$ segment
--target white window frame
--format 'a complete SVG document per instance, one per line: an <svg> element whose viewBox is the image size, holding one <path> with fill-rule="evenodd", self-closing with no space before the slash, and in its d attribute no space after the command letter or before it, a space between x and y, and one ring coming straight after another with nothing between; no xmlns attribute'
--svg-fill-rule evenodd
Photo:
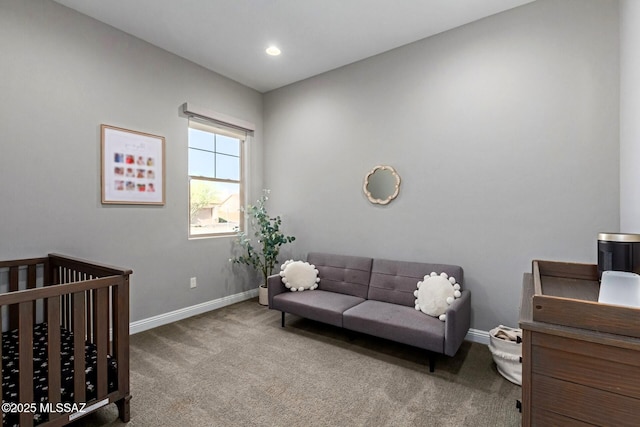
<svg viewBox="0 0 640 427"><path fill-rule="evenodd" d="M194 239L211 238L232 236L236 236L236 231L231 230L229 231L205 233L192 233L191 206L191 181L196 180L214 182L239 184L239 196L240 208L244 206L246 181L245 176L245 159L246 155L245 148L249 133L245 131L222 123L194 117L189 117L188 129L195 129L219 135L227 136L236 139L240 141L239 153L240 173L239 180L205 177L190 174L188 169L188 239ZM244 213L240 209L238 226L241 231L245 229ZM192 149L188 141L187 150Z"/></svg>

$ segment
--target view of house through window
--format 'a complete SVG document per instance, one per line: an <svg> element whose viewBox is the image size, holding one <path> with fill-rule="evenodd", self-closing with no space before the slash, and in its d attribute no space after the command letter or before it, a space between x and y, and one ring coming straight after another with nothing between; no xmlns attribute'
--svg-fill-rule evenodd
<svg viewBox="0 0 640 427"><path fill-rule="evenodd" d="M242 228L242 216L240 211L242 188L242 161L243 143L246 137L244 132L190 119L189 123L188 148L190 206L189 219L189 237L197 237L233 234L236 227Z"/></svg>

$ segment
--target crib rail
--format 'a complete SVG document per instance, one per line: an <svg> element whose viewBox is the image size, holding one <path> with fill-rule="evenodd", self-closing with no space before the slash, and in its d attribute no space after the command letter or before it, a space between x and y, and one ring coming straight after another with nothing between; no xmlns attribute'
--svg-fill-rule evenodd
<svg viewBox="0 0 640 427"><path fill-rule="evenodd" d="M59 325L73 333L74 375L74 402L86 404L85 381L85 342L93 343L97 351L96 374L97 402L106 399L118 403L121 418L129 418L129 277L131 270L123 269L51 253L48 257L0 262L0 270L8 272L8 292L0 294L0 309L8 314L0 317L0 328L7 317L9 330L18 329L19 371L19 382L18 403L34 403L33 388L33 328L37 321L47 322L48 356L48 401L53 404L61 402L61 357L60 353L61 335ZM117 391L109 393L108 387L108 354L117 360ZM50 412L49 421L39 425L47 426L63 425L69 422L69 414ZM33 426L33 413L23 412L20 416L20 426Z"/></svg>

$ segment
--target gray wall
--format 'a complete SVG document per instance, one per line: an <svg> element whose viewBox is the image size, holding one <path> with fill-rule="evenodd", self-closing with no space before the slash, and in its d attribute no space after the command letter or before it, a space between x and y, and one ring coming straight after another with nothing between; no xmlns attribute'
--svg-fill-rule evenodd
<svg viewBox="0 0 640 427"><path fill-rule="evenodd" d="M187 122L177 111L185 101L256 123L258 132L249 149L250 200L255 200L263 183L271 189L271 212L283 214L285 230L299 238L282 256L304 256L311 249L398 259L456 263L466 268L466 286L473 291L474 328L486 330L500 323L516 323L521 279L533 258L594 262L596 232L619 229L618 66L618 18L617 1L542 0L267 94L261 94L48 0L0 0L0 219L0 259L37 256L56 251L133 268L131 313L134 321L255 288L253 278L231 270L228 261L231 238L187 241ZM167 204L163 207L103 206L100 202L99 124L103 123L166 136ZM394 165L403 179L399 198L387 207L369 205L361 191L364 174L380 163ZM198 276L198 289L189 290L190 276Z"/></svg>
<svg viewBox="0 0 640 427"><path fill-rule="evenodd" d="M255 123L258 129L250 148L251 198L256 198L262 185L262 95L252 90L48 0L0 0L0 240L0 259L40 256L54 251L133 268L130 318L134 321L255 288L255 283L232 272L228 262L231 238L187 241L188 202L187 185L187 120L179 115L179 107L185 101ZM164 136L166 140L166 203L165 207L103 206L100 202L100 123ZM198 289L189 289L190 276L198 276Z"/></svg>
<svg viewBox="0 0 640 427"><path fill-rule="evenodd" d="M640 168L640 120L638 120L640 113L640 59L638 53L640 49L640 2L631 0L620 0L620 7L620 169L620 216L620 231L627 232L640 233Z"/></svg>
<svg viewBox="0 0 640 427"><path fill-rule="evenodd" d="M266 94L264 107L265 139L265 184L272 189L273 207L287 218L286 228L298 238L290 254L303 257L310 250L378 257L459 264L465 269L466 287L472 291L473 328L487 330L501 323L511 325L517 324L522 273L529 270L532 258L595 263L597 232L619 228L619 134L618 2L593 0L541 0ZM362 192L363 177L376 164L392 164L403 178L399 198L386 207L369 205Z"/></svg>

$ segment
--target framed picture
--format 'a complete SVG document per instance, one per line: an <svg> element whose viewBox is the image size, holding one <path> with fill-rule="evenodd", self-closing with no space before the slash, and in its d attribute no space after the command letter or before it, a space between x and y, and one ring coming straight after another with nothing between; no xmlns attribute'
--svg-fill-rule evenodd
<svg viewBox="0 0 640 427"><path fill-rule="evenodd" d="M164 172L165 166L164 154L165 150L165 137L158 136L101 124L101 172L102 204L134 204L165 205L165 200Z"/></svg>

